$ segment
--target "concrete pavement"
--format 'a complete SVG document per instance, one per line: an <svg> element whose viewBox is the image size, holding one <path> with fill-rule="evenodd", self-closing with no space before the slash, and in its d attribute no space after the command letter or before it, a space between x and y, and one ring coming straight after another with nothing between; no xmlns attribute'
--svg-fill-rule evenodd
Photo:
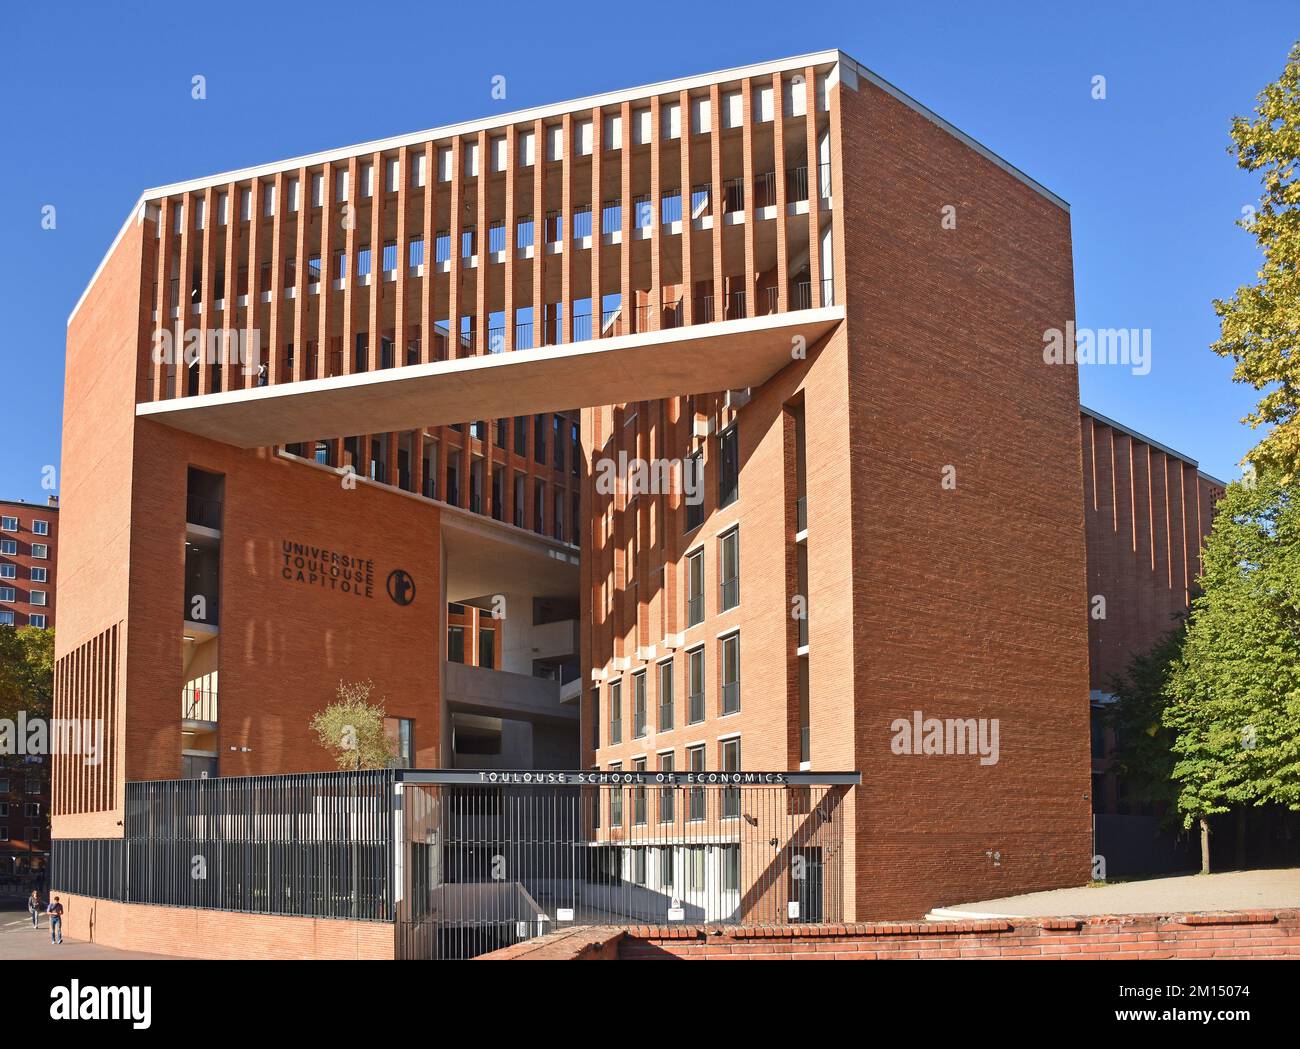
<svg viewBox="0 0 1300 1049"><path fill-rule="evenodd" d="M1300 869L1292 868L1164 877L1092 887L1069 888L953 905L933 910L927 917L936 918L1079 916L1105 914L1161 913L1257 909L1300 908Z"/></svg>

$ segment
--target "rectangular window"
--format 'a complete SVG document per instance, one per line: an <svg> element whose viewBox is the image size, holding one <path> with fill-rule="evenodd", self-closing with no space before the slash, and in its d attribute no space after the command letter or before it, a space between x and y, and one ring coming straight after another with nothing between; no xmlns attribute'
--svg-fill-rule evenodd
<svg viewBox="0 0 1300 1049"><path fill-rule="evenodd" d="M33 566L30 570L30 575L31 581L44 583L48 581L48 571L46 568Z"/></svg>
<svg viewBox="0 0 1300 1049"><path fill-rule="evenodd" d="M11 563L0 564L0 579L16 579L16 566Z"/></svg>
<svg viewBox="0 0 1300 1049"><path fill-rule="evenodd" d="M721 887L724 892L738 892L740 888L740 852L739 845L719 845Z"/></svg>
<svg viewBox="0 0 1300 1049"><path fill-rule="evenodd" d="M646 875L646 848L641 846L631 848L632 871L630 876L635 884L644 886L647 880Z"/></svg>
<svg viewBox="0 0 1300 1049"><path fill-rule="evenodd" d="M16 599L16 593L15 588L7 586L0 586L0 602L14 602Z"/></svg>
<svg viewBox="0 0 1300 1049"><path fill-rule="evenodd" d="M621 743L622 733L621 686L621 681L615 681L610 684L610 722L609 741L611 745Z"/></svg>
<svg viewBox="0 0 1300 1049"><path fill-rule="evenodd" d="M11 626L15 625L15 612L8 610L0 610L0 625L4 625Z"/></svg>
<svg viewBox="0 0 1300 1049"><path fill-rule="evenodd" d="M737 427L733 426L719 438L720 456L719 483L719 507L724 509L738 498L738 475L739 471Z"/></svg>
<svg viewBox="0 0 1300 1049"><path fill-rule="evenodd" d="M48 559L48 545L33 543L31 547L31 556L36 559Z"/></svg>
<svg viewBox="0 0 1300 1049"><path fill-rule="evenodd" d="M517 416L514 421L513 440L513 446L515 454L522 456L527 455L527 419L523 416Z"/></svg>
<svg viewBox="0 0 1300 1049"><path fill-rule="evenodd" d="M540 464L546 464L546 439L547 423L545 415L537 415L534 419L534 433L533 456L535 461Z"/></svg>
<svg viewBox="0 0 1300 1049"><path fill-rule="evenodd" d="M725 715L737 713L740 709L740 640L738 632L723 638L720 643L721 685L721 713Z"/></svg>
<svg viewBox="0 0 1300 1049"><path fill-rule="evenodd" d="M689 533L700 526L704 519L703 478L703 460L700 452L695 452L683 463L687 476L685 477L687 493L685 497L685 531Z"/></svg>
<svg viewBox="0 0 1300 1049"><path fill-rule="evenodd" d="M658 731L662 732L670 730L674 727L674 687L673 662L669 660L659 664L658 671Z"/></svg>
<svg viewBox="0 0 1300 1049"><path fill-rule="evenodd" d="M704 620L704 549L700 548L687 555L687 593L686 624L688 628L701 624Z"/></svg>
<svg viewBox="0 0 1300 1049"><path fill-rule="evenodd" d="M14 532L18 530L18 519L13 516L0 516L0 530Z"/></svg>
<svg viewBox="0 0 1300 1049"><path fill-rule="evenodd" d="M45 536L49 535L49 522L45 520L33 520L32 525L32 530L33 534Z"/></svg>
<svg viewBox="0 0 1300 1049"><path fill-rule="evenodd" d="M740 772L740 739L731 739L722 742L722 757L723 771L730 772ZM737 818L740 814L740 789L736 787L725 787L723 791L723 818Z"/></svg>
<svg viewBox="0 0 1300 1049"><path fill-rule="evenodd" d="M448 628L448 658L449 662L465 663L464 640L464 627L453 625Z"/></svg>
<svg viewBox="0 0 1300 1049"><path fill-rule="evenodd" d="M7 555L17 555L17 544L16 540L8 539L2 539L0 542L0 554Z"/></svg>
<svg viewBox="0 0 1300 1049"><path fill-rule="evenodd" d="M675 818L675 788L671 786L664 786L660 792L659 819L660 823L672 823ZM672 773L675 765L674 754L670 752L659 755L659 767L661 772ZM669 880L664 883L669 884Z"/></svg>
<svg viewBox="0 0 1300 1049"><path fill-rule="evenodd" d="M658 876L660 889L670 894L675 891L674 860L674 849L671 845L658 848L659 864Z"/></svg>
<svg viewBox="0 0 1300 1049"><path fill-rule="evenodd" d="M694 724L704 721L705 715L705 653L702 647L688 652L688 723Z"/></svg>
<svg viewBox="0 0 1300 1049"><path fill-rule="evenodd" d="M479 651L478 666L489 669L495 669L495 629L487 628L479 630Z"/></svg>
<svg viewBox="0 0 1300 1049"><path fill-rule="evenodd" d="M621 827L623 820L623 788L617 784L609 788L610 822L610 827ZM610 766L610 771L615 773L621 770L621 762L613 762Z"/></svg>
<svg viewBox="0 0 1300 1049"><path fill-rule="evenodd" d="M633 738L643 738L647 732L646 699L646 675L644 671L640 671L633 676L634 687L634 729Z"/></svg>
<svg viewBox="0 0 1300 1049"><path fill-rule="evenodd" d="M689 873L688 884L689 890L693 892L703 892L705 888L705 846L688 846L686 850L688 860L687 864Z"/></svg>
<svg viewBox="0 0 1300 1049"><path fill-rule="evenodd" d="M591 699L592 749L599 749L600 745L600 690L597 688L592 690Z"/></svg>
<svg viewBox="0 0 1300 1049"><path fill-rule="evenodd" d="M30 604L35 606L42 607L47 604L47 595L46 591L32 590L29 593Z"/></svg>
<svg viewBox="0 0 1300 1049"><path fill-rule="evenodd" d="M633 805L634 825L643 826L647 823L647 791L645 785L638 785L633 788ZM639 758L633 761L632 770L636 773L644 775L648 763L645 758Z"/></svg>
<svg viewBox="0 0 1300 1049"><path fill-rule="evenodd" d="M719 550L721 576L720 585L720 610L725 612L739 605L739 532L738 527L730 530L719 538Z"/></svg>
<svg viewBox="0 0 1300 1049"><path fill-rule="evenodd" d="M43 614L36 614L34 613L29 615L28 619L30 627L41 629L46 629L46 616Z"/></svg>
<svg viewBox="0 0 1300 1049"><path fill-rule="evenodd" d="M688 821L699 821L704 820L706 816L705 796L704 787L692 787L689 792L688 799ZM705 751L703 746L689 747L687 753L690 772L697 773L705 772Z"/></svg>

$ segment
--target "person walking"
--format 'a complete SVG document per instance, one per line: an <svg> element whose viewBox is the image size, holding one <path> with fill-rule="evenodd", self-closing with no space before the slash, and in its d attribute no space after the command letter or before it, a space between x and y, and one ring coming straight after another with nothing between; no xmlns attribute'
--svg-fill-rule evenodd
<svg viewBox="0 0 1300 1049"><path fill-rule="evenodd" d="M33 890L28 900L28 908L34 929L39 927L39 915L41 908L40 900L38 891Z"/></svg>
<svg viewBox="0 0 1300 1049"><path fill-rule="evenodd" d="M64 909L59 896L55 895L48 906L47 911L50 917L51 944L63 944L61 924Z"/></svg>

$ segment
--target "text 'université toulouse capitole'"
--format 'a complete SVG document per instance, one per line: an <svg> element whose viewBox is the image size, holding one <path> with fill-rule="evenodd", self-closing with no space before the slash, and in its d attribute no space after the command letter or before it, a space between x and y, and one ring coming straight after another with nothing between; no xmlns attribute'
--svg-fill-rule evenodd
<svg viewBox="0 0 1300 1049"><path fill-rule="evenodd" d="M404 763L425 768L856 769L863 781L849 802L847 882L859 916L907 914L958 897L1082 882L1091 856L1090 673L1084 470L1093 514L1123 445L1129 470L1137 437L1080 412L1076 367L1044 362L1044 332L1065 329L1074 309L1069 210L1060 199L836 50L510 114L149 190L133 211L69 321L62 478L58 714L105 719L104 762L56 761L54 838L120 836L126 780L299 772L329 765L308 724L342 681L373 680ZM1184 602L1214 491L1192 463L1170 459L1159 484L1164 523L1181 521L1158 573ZM999 759L901 757L890 746L892 722L916 713L1000 721ZM600 483L610 463L673 462L697 487ZM1108 443L1100 486L1097 433Z"/></svg>

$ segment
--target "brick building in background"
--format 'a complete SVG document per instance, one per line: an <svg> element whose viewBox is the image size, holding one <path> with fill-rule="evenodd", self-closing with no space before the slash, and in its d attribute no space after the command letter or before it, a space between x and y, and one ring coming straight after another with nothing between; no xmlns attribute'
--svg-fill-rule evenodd
<svg viewBox="0 0 1300 1049"><path fill-rule="evenodd" d="M21 628L29 626L53 629L55 625L55 587L59 533L59 507L57 497L50 496L45 506L17 500L0 500L0 624Z"/></svg>
<svg viewBox="0 0 1300 1049"><path fill-rule="evenodd" d="M1106 708L1113 702L1116 679L1124 677L1134 656L1150 651L1188 610L1202 566L1202 551L1226 483L1199 470L1197 461L1085 407L1081 414L1089 605L1089 662L1092 757L1092 788L1097 854L1107 858L1110 876L1157 872L1194 867L1194 848L1161 827L1160 814L1126 797L1123 780L1112 768L1117 739L1106 721Z"/></svg>
<svg viewBox="0 0 1300 1049"><path fill-rule="evenodd" d="M54 836L84 852L121 835L126 780L300 772L330 766L306 726L341 678L375 680L407 765L464 769L581 767L623 773L773 769L860 770L863 781L834 813L847 917L914 917L936 904L1084 882L1092 853L1088 737L1089 649L1085 525L1077 371L1043 361L1044 332L1066 328L1074 309L1069 210L1062 200L837 50L583 99L159 188L144 193L69 321L64 433L65 604L56 671L61 712L100 711L109 729L108 761L95 768L59 763ZM997 753L929 753L897 742L915 716L1001 726ZM192 329L258 337L262 358L157 355ZM700 483L698 500L677 485L604 484L629 463L660 464ZM604 841L635 842L638 829L601 812ZM674 894L672 863L643 875L647 891Z"/></svg>
<svg viewBox="0 0 1300 1049"><path fill-rule="evenodd" d="M55 625L57 560L59 539L59 509L57 497L50 496L45 505L16 500L0 500L0 627L53 629ZM47 758L37 755L0 755L0 877L43 872L49 856L50 822L49 818L50 770Z"/></svg>

